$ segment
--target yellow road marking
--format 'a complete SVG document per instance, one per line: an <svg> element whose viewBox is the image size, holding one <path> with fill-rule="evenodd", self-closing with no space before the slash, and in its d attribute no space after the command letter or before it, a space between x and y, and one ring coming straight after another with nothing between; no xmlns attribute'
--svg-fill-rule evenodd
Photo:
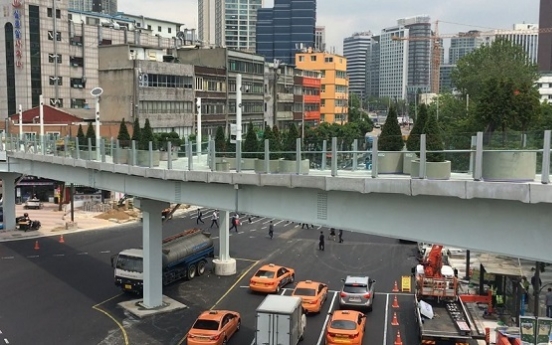
<svg viewBox="0 0 552 345"><path fill-rule="evenodd" d="M239 259L235 258L238 260L249 261L253 263L240 275L236 281L219 299L210 309L215 309L218 304L226 297L254 267L262 260ZM188 332L184 335L184 336L178 343L177 345L182 345L186 338L187 338Z"/></svg>
<svg viewBox="0 0 552 345"><path fill-rule="evenodd" d="M114 296L99 303L93 306L92 309L93 309L102 313L112 320L119 328L121 330L124 340L124 344L126 345L130 345L129 341L128 336L124 328L121 323L106 311L100 308L101 305L114 299L122 295L122 292L121 294Z"/></svg>

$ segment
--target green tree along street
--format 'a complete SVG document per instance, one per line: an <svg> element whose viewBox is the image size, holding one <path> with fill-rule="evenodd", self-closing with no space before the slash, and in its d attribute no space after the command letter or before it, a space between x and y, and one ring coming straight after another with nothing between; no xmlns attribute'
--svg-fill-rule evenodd
<svg viewBox="0 0 552 345"><path fill-rule="evenodd" d="M79 146L83 147L88 144L86 142L86 137L84 133L83 128L81 124L79 124L77 135Z"/></svg>
<svg viewBox="0 0 552 345"><path fill-rule="evenodd" d="M140 140L141 135L141 131L138 118L137 120L136 118L133 123L133 131L131 139L132 141L139 142Z"/></svg>
<svg viewBox="0 0 552 345"><path fill-rule="evenodd" d="M217 157L219 157L223 156L226 151L226 142L225 137L224 130L222 126L218 126L216 130L215 139L215 148Z"/></svg>
<svg viewBox="0 0 552 345"><path fill-rule="evenodd" d="M441 134L441 130L438 124L435 114L430 114L425 125L423 132L426 136L426 151L444 151L444 145L443 140ZM443 162L445 159L445 154L442 152L427 152L426 157L428 162Z"/></svg>
<svg viewBox="0 0 552 345"><path fill-rule="evenodd" d="M119 145L124 148L130 146L130 141L131 139L124 117L121 121L117 138L119 141Z"/></svg>

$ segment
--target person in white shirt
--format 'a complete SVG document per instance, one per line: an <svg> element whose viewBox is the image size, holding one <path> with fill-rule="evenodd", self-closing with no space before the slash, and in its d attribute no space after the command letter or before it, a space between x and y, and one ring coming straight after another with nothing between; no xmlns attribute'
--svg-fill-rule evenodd
<svg viewBox="0 0 552 345"><path fill-rule="evenodd" d="M218 229L219 228L218 219L219 219L218 210L215 210L212 215L212 222L210 226L210 229L212 229L213 225L217 224L216 225Z"/></svg>

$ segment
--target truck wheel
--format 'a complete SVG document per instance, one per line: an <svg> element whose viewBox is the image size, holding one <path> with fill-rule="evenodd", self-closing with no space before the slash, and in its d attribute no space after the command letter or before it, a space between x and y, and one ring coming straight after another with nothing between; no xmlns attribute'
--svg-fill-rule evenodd
<svg viewBox="0 0 552 345"><path fill-rule="evenodd" d="M205 273L206 261L203 261L203 260L198 263L197 272L197 274L200 276L204 274Z"/></svg>
<svg viewBox="0 0 552 345"><path fill-rule="evenodd" d="M191 280L195 278L196 274L196 266L194 265L190 265L188 268L188 279Z"/></svg>

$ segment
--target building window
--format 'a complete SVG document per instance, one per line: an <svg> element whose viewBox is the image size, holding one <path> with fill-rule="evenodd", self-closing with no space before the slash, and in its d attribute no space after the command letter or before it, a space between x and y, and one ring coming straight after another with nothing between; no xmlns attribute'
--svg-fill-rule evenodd
<svg viewBox="0 0 552 345"><path fill-rule="evenodd" d="M75 108L77 109L84 108L87 103L86 104L86 99L71 99L71 108Z"/></svg>
<svg viewBox="0 0 552 345"><path fill-rule="evenodd" d="M5 34L5 47L6 69L7 100L8 112L9 115L16 113L16 98L15 75L15 60L14 56L15 48L14 33L14 29L12 23L6 23L4 28Z"/></svg>
<svg viewBox="0 0 552 345"><path fill-rule="evenodd" d="M299 56L299 61L302 62L304 62L304 58L306 58L302 55Z"/></svg>
<svg viewBox="0 0 552 345"><path fill-rule="evenodd" d="M54 32L52 31L48 31L48 38L49 40L53 40L54 38ZM56 39L57 41L61 41L61 32L56 32Z"/></svg>
<svg viewBox="0 0 552 345"><path fill-rule="evenodd" d="M333 63L333 57L325 57L325 63Z"/></svg>
<svg viewBox="0 0 552 345"><path fill-rule="evenodd" d="M195 89L198 91L203 91L203 78L199 77L196 77L196 82Z"/></svg>
<svg viewBox="0 0 552 345"><path fill-rule="evenodd" d="M84 63L84 61L82 57L70 57L70 65L73 67L83 67Z"/></svg>
<svg viewBox="0 0 552 345"><path fill-rule="evenodd" d="M147 81L144 81L143 86L150 87L159 87L176 88L180 88L193 89L193 77L189 76L176 76L172 75L152 74L148 74Z"/></svg>
<svg viewBox="0 0 552 345"><path fill-rule="evenodd" d="M56 139L60 138L60 132L54 132L48 131L45 133L48 140L58 140Z"/></svg>
<svg viewBox="0 0 552 345"><path fill-rule="evenodd" d="M47 16L51 18L53 15L53 9L51 8L47 8ZM56 9L56 18L60 19L61 17L61 11L58 9Z"/></svg>
<svg viewBox="0 0 552 345"><path fill-rule="evenodd" d="M70 12L68 15L68 20L72 20L72 15Z"/></svg>
<svg viewBox="0 0 552 345"><path fill-rule="evenodd" d="M56 55L57 57L57 62L58 64L62 63L62 55L60 54L48 54L48 57L49 63L55 63L56 61Z"/></svg>
<svg viewBox="0 0 552 345"><path fill-rule="evenodd" d="M78 46L82 46L82 36L78 36L74 35L70 40L70 44L73 45Z"/></svg>
<svg viewBox="0 0 552 345"><path fill-rule="evenodd" d="M147 25L147 29L151 31L151 25Z"/></svg>
<svg viewBox="0 0 552 345"><path fill-rule="evenodd" d="M39 100L42 93L42 72L41 68L42 64L41 59L41 39L40 10L39 6L30 5L28 6L29 12L29 43L30 63L31 85L31 91L32 107L39 106Z"/></svg>
<svg viewBox="0 0 552 345"><path fill-rule="evenodd" d="M169 27L168 29L168 33L172 33L172 28Z"/></svg>
<svg viewBox="0 0 552 345"><path fill-rule="evenodd" d="M84 78L71 78L70 81L70 86L73 88L81 88L81 89L85 87L85 80L82 79Z"/></svg>
<svg viewBox="0 0 552 345"><path fill-rule="evenodd" d="M170 114L193 113L193 102L189 101L140 101L139 109L140 113L151 114Z"/></svg>
<svg viewBox="0 0 552 345"><path fill-rule="evenodd" d="M317 60L316 57L316 55L311 55L310 58L311 61L314 62Z"/></svg>
<svg viewBox="0 0 552 345"><path fill-rule="evenodd" d="M100 24L100 19L98 18L90 17L86 17L86 23L87 25L96 26Z"/></svg>
<svg viewBox="0 0 552 345"><path fill-rule="evenodd" d="M160 26L158 26L157 30L158 32L162 32L162 27Z"/></svg>
<svg viewBox="0 0 552 345"><path fill-rule="evenodd" d="M256 63L230 59L229 62L229 70L233 72L240 72L249 74L253 74L264 75L264 63Z"/></svg>
<svg viewBox="0 0 552 345"><path fill-rule="evenodd" d="M49 79L49 85L63 85L62 81L62 77L58 76L50 76Z"/></svg>

